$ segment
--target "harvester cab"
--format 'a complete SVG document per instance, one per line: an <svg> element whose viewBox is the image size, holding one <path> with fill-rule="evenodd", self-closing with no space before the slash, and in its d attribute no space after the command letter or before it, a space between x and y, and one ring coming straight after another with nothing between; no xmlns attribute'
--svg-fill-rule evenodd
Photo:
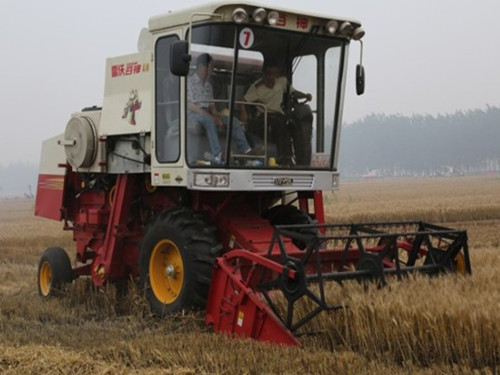
<svg viewBox="0 0 500 375"><path fill-rule="evenodd" d="M73 266L65 249L52 247L43 252L38 269L38 290L43 299L58 295L63 285L81 276L90 276L95 285L135 278L142 289L154 314L162 317L189 308L206 308L206 320L216 331L286 344L299 344L297 336L318 313L339 308L343 304L328 297L328 283L352 279L368 279L382 283L415 271L434 274L450 271L470 272L466 233L424 223L374 223L339 225L325 224L322 191L339 188L338 155L349 44L365 35L359 21L244 3L222 2L153 17L139 37L139 53L107 59L103 107L88 107L72 115L63 134L43 142L35 215L63 221L65 230L72 230L76 248ZM357 94L364 92L364 68L360 63L356 70ZM306 300L309 309L296 308Z"/></svg>

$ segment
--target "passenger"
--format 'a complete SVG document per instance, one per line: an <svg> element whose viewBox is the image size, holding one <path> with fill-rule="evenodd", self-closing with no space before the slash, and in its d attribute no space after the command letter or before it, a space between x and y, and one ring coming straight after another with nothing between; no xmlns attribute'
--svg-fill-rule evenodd
<svg viewBox="0 0 500 375"><path fill-rule="evenodd" d="M219 165L223 163L222 156L222 151L219 140L218 133L218 128L226 128L229 122L229 116L218 113L214 103L213 88L209 80L213 70L213 59L209 54L205 53L197 57L196 66L196 72L189 77L187 85L188 111L189 119L197 121L204 128L209 142L210 152L205 153L205 159ZM235 142L238 154L251 154L256 153L249 144L239 120L233 117L232 138Z"/></svg>
<svg viewBox="0 0 500 375"><path fill-rule="evenodd" d="M288 128L285 114L282 107L283 98L285 93L293 94L296 100L304 98L308 101L312 100L312 95L309 93L305 94L295 89L292 85L288 85L286 78L282 76L277 64L273 62L265 62L263 68L263 77L250 86L243 98L245 102L261 103L267 108L267 124L271 131L272 140L277 144L278 164L284 166L290 166L293 164L292 159L292 131ZM256 121L257 127L255 134L262 136L263 132L264 114L262 107L258 107L258 112ZM241 119L244 123L248 121L248 114L244 106L241 107Z"/></svg>

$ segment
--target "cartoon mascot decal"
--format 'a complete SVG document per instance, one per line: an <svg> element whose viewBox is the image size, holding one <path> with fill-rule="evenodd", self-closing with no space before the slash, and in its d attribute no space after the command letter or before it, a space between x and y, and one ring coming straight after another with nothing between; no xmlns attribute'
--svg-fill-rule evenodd
<svg viewBox="0 0 500 375"><path fill-rule="evenodd" d="M138 90L134 89L130 91L129 98L124 108L124 113L123 111L122 119L126 118L128 122L132 125L136 125L135 114L135 112L141 108L142 101L141 103L138 98Z"/></svg>

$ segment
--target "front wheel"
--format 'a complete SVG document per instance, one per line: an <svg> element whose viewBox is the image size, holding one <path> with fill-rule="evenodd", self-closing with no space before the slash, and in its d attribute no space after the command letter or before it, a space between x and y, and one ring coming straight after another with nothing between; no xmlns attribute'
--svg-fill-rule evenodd
<svg viewBox="0 0 500 375"><path fill-rule="evenodd" d="M187 208L178 207L164 211L154 218L148 227L141 245L139 267L141 288L144 288L151 310L154 314L161 317L184 309L201 308L205 307L214 262L216 257L220 254L222 247L215 237L213 228L209 226L207 222L202 219L201 215Z"/></svg>
<svg viewBox="0 0 500 375"><path fill-rule="evenodd" d="M63 286L70 283L73 279L71 262L65 250L59 247L50 247L44 251L40 260L38 268L38 290L40 295L45 299L59 295Z"/></svg>

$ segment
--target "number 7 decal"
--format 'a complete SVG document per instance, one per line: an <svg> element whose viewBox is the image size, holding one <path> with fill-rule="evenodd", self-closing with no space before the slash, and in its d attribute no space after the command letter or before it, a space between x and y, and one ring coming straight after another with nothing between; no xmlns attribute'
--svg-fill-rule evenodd
<svg viewBox="0 0 500 375"><path fill-rule="evenodd" d="M250 48L253 45L254 41L254 35L253 31L249 28L245 28L243 29L242 29L239 36L239 40L241 47L245 48L246 49Z"/></svg>

